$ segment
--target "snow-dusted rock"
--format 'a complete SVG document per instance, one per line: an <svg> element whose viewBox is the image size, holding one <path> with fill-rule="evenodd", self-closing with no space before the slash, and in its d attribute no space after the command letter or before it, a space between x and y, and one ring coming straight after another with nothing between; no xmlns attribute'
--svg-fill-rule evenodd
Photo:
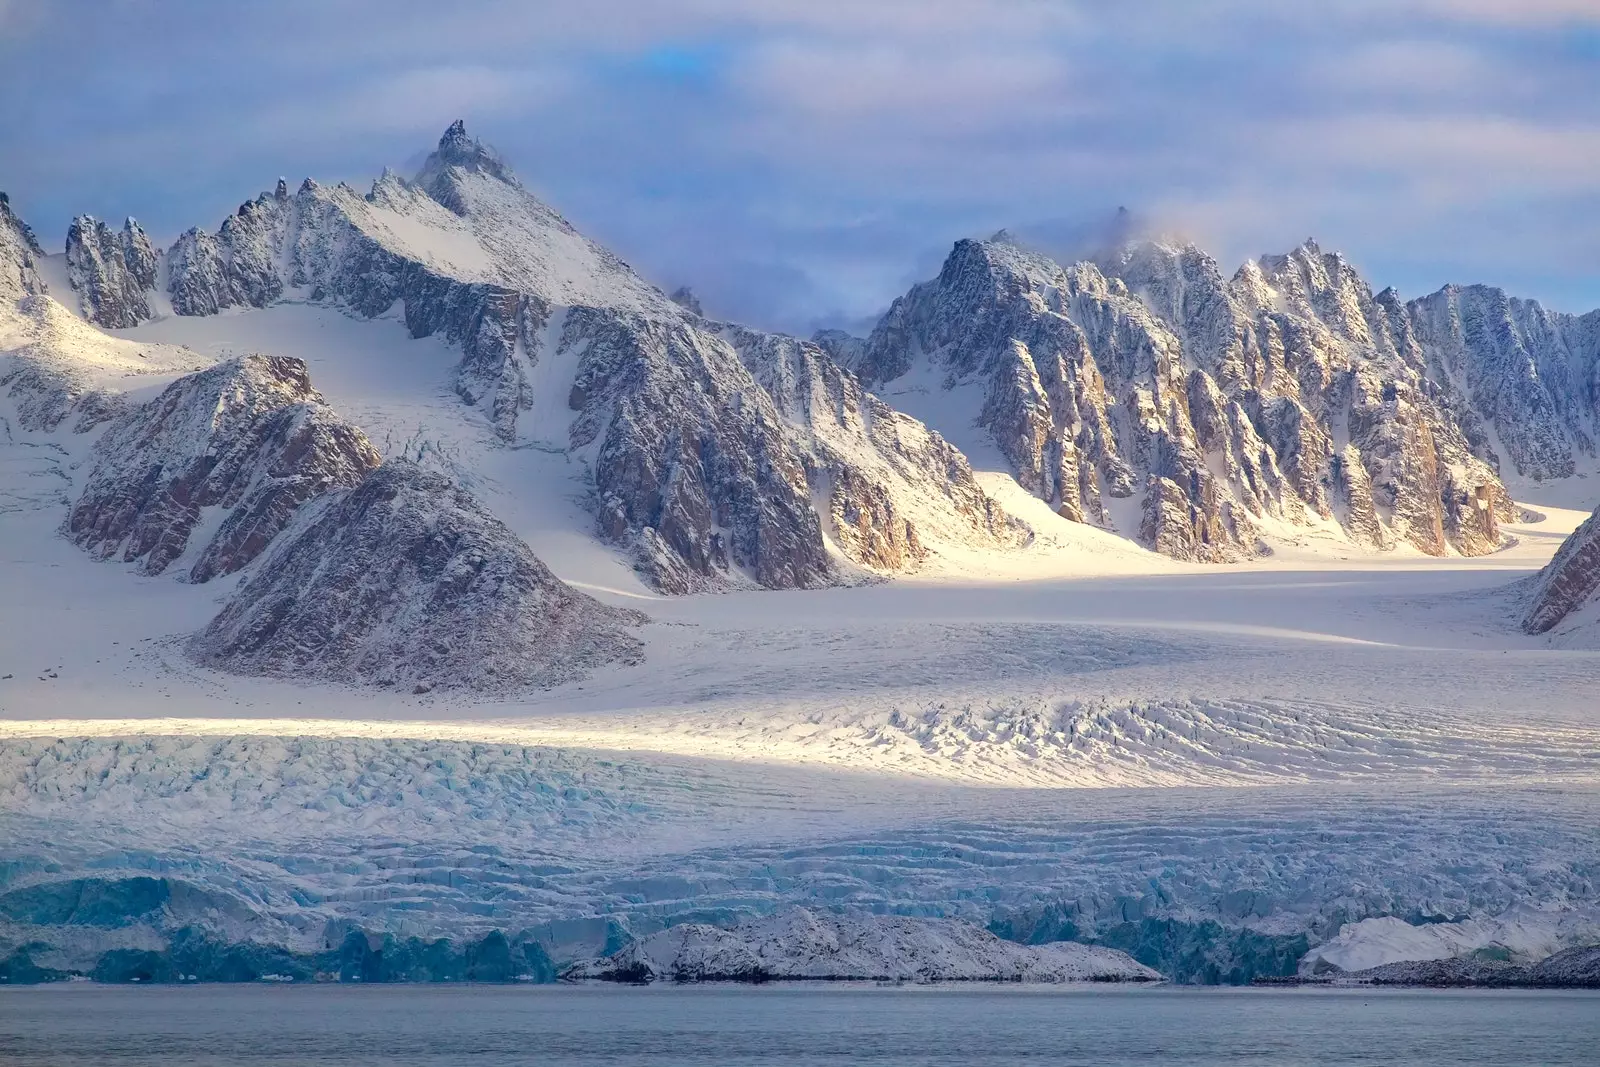
<svg viewBox="0 0 1600 1067"><path fill-rule="evenodd" d="M1512 298L1500 289L1476 285L1463 287L1450 286L1408 305L1434 377L1457 385L1469 398L1483 425L1492 428L1499 450L1485 440L1484 447L1497 463L1502 448L1513 472L1538 481L1573 476L1580 462L1594 460L1600 428L1600 311L1578 316L1550 312L1534 301Z"/></svg>
<svg viewBox="0 0 1600 1067"><path fill-rule="evenodd" d="M638 662L643 645L629 630L646 620L638 613L605 606L559 581L518 537L449 480L403 460L389 460L356 488L333 499L274 550L210 625L190 641L190 652L198 662L233 672L408 688L465 687L490 691L561 684L604 664Z"/></svg>
<svg viewBox="0 0 1600 1067"><path fill-rule="evenodd" d="M213 361L176 346L138 343L111 337L73 313L52 297L39 269L44 255L30 228L12 212L5 194L0 193L0 388L11 412L0 420L0 429L9 421L13 431L52 433L62 428L83 434L128 409L125 389L146 384L154 377L173 375L207 366Z"/></svg>
<svg viewBox="0 0 1600 1067"><path fill-rule="evenodd" d="M947 389L977 383L987 399L970 417L992 436L1022 485L1068 518L1115 527L1110 501L1139 494L1138 518L1119 530L1166 554L1193 560L1227 560L1256 553L1264 530L1309 526L1338 527L1353 541L1377 547L1402 540L1429 554L1488 552L1500 544L1497 519L1510 517L1510 501L1490 466L1475 453L1449 401L1466 410L1464 400L1430 378L1406 309L1388 293L1374 295L1347 262L1308 243L1287 256L1262 257L1225 280L1213 260L1195 247L1145 243L1123 247L1099 262L1063 267L999 234L989 241L959 241L937 277L896 301L860 352L839 346L869 384L890 384L924 367Z"/></svg>
<svg viewBox="0 0 1600 1067"><path fill-rule="evenodd" d="M156 285L158 266L157 254L145 232L133 218L128 218L120 232L114 231L92 216L84 215L75 219L68 230L66 245L67 277L72 288L78 293L80 306L85 318L99 326L109 329L129 328L147 320L152 314L149 295Z"/></svg>
<svg viewBox="0 0 1600 1067"><path fill-rule="evenodd" d="M1600 600L1600 508L1565 540L1551 560L1533 580L1528 606L1522 622L1524 631L1535 634L1549 632L1575 613Z"/></svg>
<svg viewBox="0 0 1600 1067"><path fill-rule="evenodd" d="M11 303L29 295L44 293L47 289L38 273L38 262L43 252L32 230L12 212L8 196L0 191L0 302Z"/></svg>
<svg viewBox="0 0 1600 1067"><path fill-rule="evenodd" d="M361 431L332 412L313 389L303 361L287 357L248 356L179 379L151 401L119 417L96 443L82 493L69 513L63 532L97 558L137 562L143 574L158 574L195 548L187 579L198 582L236 571L256 558L310 500L330 490L355 486L381 459ZM190 545L196 529L206 531L204 545Z"/></svg>
<svg viewBox="0 0 1600 1067"><path fill-rule="evenodd" d="M703 307L696 293L689 286L681 286L674 290L670 297L673 302L692 314L699 316L704 316Z"/></svg>
<svg viewBox="0 0 1600 1067"><path fill-rule="evenodd" d="M870 915L832 915L795 906L775 915L748 920L730 929L693 923L672 927L636 941L610 957L576 966L562 976L569 979L711 981L828 980L1001 981L1052 983L1079 981L1161 981L1161 975L1117 950L1068 942L1026 946L1006 941L966 921Z"/></svg>

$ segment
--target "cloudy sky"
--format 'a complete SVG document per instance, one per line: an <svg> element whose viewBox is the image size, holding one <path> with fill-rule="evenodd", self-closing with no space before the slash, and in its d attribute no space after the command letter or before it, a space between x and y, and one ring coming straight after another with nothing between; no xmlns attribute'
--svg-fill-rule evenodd
<svg viewBox="0 0 1600 1067"><path fill-rule="evenodd" d="M1121 204L1160 229L1194 238L1231 269L1248 256L1289 248L1310 235L1347 253L1375 282L1415 296L1449 281L1489 281L1569 311L1600 306L1600 2L1587 0L455 0L0 0L0 186L53 247L73 214L135 215L161 239L220 217L280 175L365 183L385 165L413 167L454 117L509 157L526 184L657 282L698 288L710 312L792 329L863 319L936 266L954 239L1007 226L1063 248L1080 242Z"/></svg>

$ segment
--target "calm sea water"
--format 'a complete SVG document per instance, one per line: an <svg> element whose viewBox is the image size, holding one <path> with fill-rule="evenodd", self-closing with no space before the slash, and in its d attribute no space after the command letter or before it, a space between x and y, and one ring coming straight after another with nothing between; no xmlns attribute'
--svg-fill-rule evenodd
<svg viewBox="0 0 1600 1067"><path fill-rule="evenodd" d="M502 1064L843 1065L1177 1064L1194 1065L1585 1065L1600 1061L1600 995L1585 993L1144 989L1095 987L1090 989L803 987L576 988L438 987L111 987L75 985L0 989L0 1064L15 1067L70 1065L385 1065L497 1067Z"/></svg>

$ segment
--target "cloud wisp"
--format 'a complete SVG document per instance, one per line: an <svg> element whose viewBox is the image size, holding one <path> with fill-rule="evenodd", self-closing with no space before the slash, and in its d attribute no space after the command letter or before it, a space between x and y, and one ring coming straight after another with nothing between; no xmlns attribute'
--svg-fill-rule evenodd
<svg viewBox="0 0 1600 1067"><path fill-rule="evenodd" d="M1167 229L1188 230L1231 269L1237 260L1315 236L1366 266L1374 280L1415 294L1448 281L1489 281L1576 311L1600 304L1600 12L1590 0L1335 0L1312 7L1259 0L1091 2L1027 0L770 0L552 0L533 6L506 0L281 0L270 9L193 0L0 0L0 147L0 184L53 242L73 213L135 214L164 235L216 218L280 174L355 181L413 157L458 115L507 153L530 186L663 284L693 283L715 313L801 330L819 321L860 321L933 267L954 238L1007 226L1085 229L1125 204Z"/></svg>

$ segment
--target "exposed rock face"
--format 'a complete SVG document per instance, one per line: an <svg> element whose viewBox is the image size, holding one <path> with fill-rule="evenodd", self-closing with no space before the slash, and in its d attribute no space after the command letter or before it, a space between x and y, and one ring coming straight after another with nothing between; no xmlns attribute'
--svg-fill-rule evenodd
<svg viewBox="0 0 1600 1067"><path fill-rule="evenodd" d="M911 568L927 554L921 537L936 534L941 540L1002 545L1019 544L1029 532L980 490L966 457L936 433L872 395L814 343L728 325L720 331L800 441L808 490L813 500L826 500L825 526L837 547L852 561L886 572Z"/></svg>
<svg viewBox="0 0 1600 1067"><path fill-rule="evenodd" d="M64 528L68 537L98 558L137 562L142 573L157 574L198 546L187 578L199 582L236 571L257 557L310 500L333 489L355 486L381 459L361 431L332 413L312 387L304 363L294 358L251 356L180 378L153 400L116 419L96 444L83 493L70 512ZM191 545L191 534L208 522L204 510L215 507L225 512L204 546Z"/></svg>
<svg viewBox="0 0 1600 1067"><path fill-rule="evenodd" d="M704 587L735 567L766 587L801 588L830 584L837 571L823 543L821 520L811 504L803 454L789 436L770 399L756 388L731 347L710 334L683 323L579 307L567 313L561 345L583 351L570 401L581 412L572 430L572 444L579 449L598 441L593 477L600 497L599 531L610 540L625 541L633 531L647 531L641 565L663 591L685 592Z"/></svg>
<svg viewBox="0 0 1600 1067"><path fill-rule="evenodd" d="M46 288L37 271L38 260L43 256L43 252L33 232L11 209L8 196L0 191L0 301L13 302L29 295L45 293Z"/></svg>
<svg viewBox="0 0 1600 1067"><path fill-rule="evenodd" d="M158 269L157 254L146 234L134 219L128 217L121 232L113 231L95 217L84 215L74 220L67 234L66 254L69 283L78 294L85 319L107 329L134 327L152 316L149 293L155 288Z"/></svg>
<svg viewBox="0 0 1600 1067"><path fill-rule="evenodd" d="M698 923L675 926L635 942L611 957L572 968L563 978L643 982L667 979L681 982L799 980L1015 981L1060 983L1074 981L1160 981L1161 976L1120 951L1068 942L1026 946L1005 941L965 921L866 915L836 916L796 907L770 917L748 921L728 930Z"/></svg>
<svg viewBox="0 0 1600 1067"><path fill-rule="evenodd" d="M561 583L511 531L447 479L404 461L389 461L354 490L330 500L321 512L281 545L189 647L197 661L232 672L413 688L460 687L495 691L561 684L607 663L637 663L643 646L628 630L646 620L637 613L607 607Z"/></svg>
<svg viewBox="0 0 1600 1067"><path fill-rule="evenodd" d="M958 242L936 280L915 287L892 306L854 361L865 382L889 384L925 365L949 388L977 383L986 397L974 420L990 433L1022 485L1070 519L1115 527L1110 501L1139 495L1138 519L1121 532L1178 559L1230 560L1260 552L1263 528L1338 525L1351 540L1375 547L1402 540L1429 554L1489 552L1500 543L1497 519L1510 517L1510 502L1493 471L1474 451L1445 400L1461 400L1426 375L1426 361L1404 307L1388 293L1375 296L1347 263L1309 243L1293 253L1248 264L1228 281L1199 249L1150 243L1125 247L1098 264L1062 265L1004 239Z"/></svg>
<svg viewBox="0 0 1600 1067"><path fill-rule="evenodd" d="M413 337L440 335L462 349L454 386L463 401L480 409L502 439L567 448L592 469L599 535L632 549L642 573L671 593L739 585L812 587L845 580L853 566L888 572L916 566L946 538L979 547L1012 542L1023 536L977 488L964 458L942 439L869 397L815 345L746 331L727 332L651 286L522 188L503 161L455 123L411 183L386 172L364 197L345 185L327 188L308 181L292 196L284 185L241 206L215 234L189 231L169 254L166 279L177 314L210 314L229 307L262 307L286 296L335 303L374 317L400 304ZM769 392L797 373L798 390L778 398ZM537 404L546 417L536 426L525 417Z"/></svg>
<svg viewBox="0 0 1600 1067"><path fill-rule="evenodd" d="M1530 601L1522 626L1525 631L1536 634L1551 631L1571 614L1600 597L1600 508L1566 539L1551 560L1534 579Z"/></svg>
<svg viewBox="0 0 1600 1067"><path fill-rule="evenodd" d="M1429 372L1438 381L1451 383L1468 397L1483 425L1493 430L1498 450L1484 436L1479 451L1498 466L1502 449L1511 468L1501 470L1538 480L1572 476L1581 461L1594 459L1600 427L1600 311L1578 316L1550 312L1536 302L1510 298L1501 290L1485 286L1450 287L1408 304L1420 343L1430 359Z"/></svg>

